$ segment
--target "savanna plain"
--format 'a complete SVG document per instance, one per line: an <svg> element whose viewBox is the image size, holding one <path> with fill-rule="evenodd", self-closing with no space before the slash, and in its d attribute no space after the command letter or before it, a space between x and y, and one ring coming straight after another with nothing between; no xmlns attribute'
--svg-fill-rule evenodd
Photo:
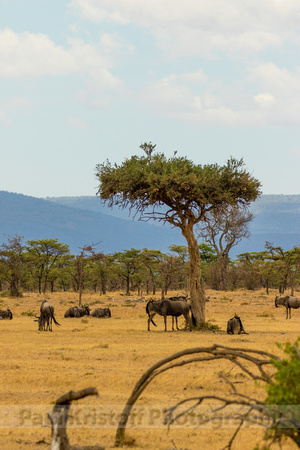
<svg viewBox="0 0 300 450"><path fill-rule="evenodd" d="M72 292L41 295L24 293L20 299L1 298L0 309L11 308L14 320L0 320L1 359L0 364L0 448L14 450L50 448L51 430L46 413L51 411L57 398L71 390L76 391L89 387L96 387L100 396L92 396L73 402L70 411L70 427L68 433L71 445L102 445L106 448L113 448L117 424L117 414L122 410L136 383L146 369L158 361L178 351L194 347L207 347L216 344L237 348L263 350L279 356L284 355L275 343L295 342L299 335L300 310L292 310L292 318L286 320L285 307L274 308L275 290L268 294L263 290L252 291L240 290L230 292L207 290L210 301L206 303L206 321L220 328L212 331L184 331L184 318L179 318L179 331L171 331L171 318L168 318L168 331L164 332L163 318L156 315L154 319L157 325L148 331L145 307L150 295L141 299L133 293L129 298L117 292L102 296L96 293L85 293L81 302L89 304L91 309L108 306L111 312L111 318L99 319L86 316L79 318L64 318L65 311L78 303L78 296ZM144 428L134 427L138 422L129 423L126 433L127 447L135 449L223 449L235 430L229 426L221 427L219 422L207 427L189 426L185 423L168 429L160 422L156 422L161 407L171 406L184 399L205 394L223 395L229 392L229 384L219 376L222 371L243 394L262 399L267 395L264 386L249 379L232 362L220 361L194 363L167 371L154 379L147 387L137 402L137 406L153 414ZM53 332L39 330L32 313L38 313L41 303L45 298L54 305L56 318L61 326L53 325ZM263 430L244 427L233 444L233 448L253 449L258 444L263 447ZM241 318L247 335L227 335L226 330L227 322L236 312ZM102 407L113 412L108 420L102 420L92 415L86 420L75 419L79 407L96 414ZM283 448L290 449L296 448L292 442L285 441ZM7 416L11 416L11 421L7 422ZM177 293L169 292L170 296Z"/></svg>

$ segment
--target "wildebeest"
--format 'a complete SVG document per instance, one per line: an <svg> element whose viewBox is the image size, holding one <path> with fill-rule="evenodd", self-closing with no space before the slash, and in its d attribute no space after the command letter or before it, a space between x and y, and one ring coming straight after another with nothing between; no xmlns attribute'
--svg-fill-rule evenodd
<svg viewBox="0 0 300 450"><path fill-rule="evenodd" d="M52 319L56 325L60 327L60 325L56 320L54 316L54 309L53 305L45 300L42 303L40 310L40 316L34 315L37 319L38 323L38 327L39 331L43 331L42 330L46 331L48 330L52 332ZM47 328L46 326L47 323Z"/></svg>
<svg viewBox="0 0 300 450"><path fill-rule="evenodd" d="M90 315L90 310L88 305L83 305L79 307L78 306L69 308L65 313L64 316L66 318L71 318L75 317L77 318L81 317L85 315Z"/></svg>
<svg viewBox="0 0 300 450"><path fill-rule="evenodd" d="M183 301L187 302L188 300L188 295L180 295L181 296L177 295L178 296L168 297L168 300L175 301ZM205 301L208 302L210 301L210 296L205 296Z"/></svg>
<svg viewBox="0 0 300 450"><path fill-rule="evenodd" d="M109 308L107 307L103 308L96 308L92 311L90 315L93 317L99 318L103 318L107 317L110 318L111 316L111 312Z"/></svg>
<svg viewBox="0 0 300 450"><path fill-rule="evenodd" d="M241 319L240 318L236 313L235 316L228 321L227 326L227 333L230 334L239 334L249 334L245 332Z"/></svg>
<svg viewBox="0 0 300 450"><path fill-rule="evenodd" d="M70 308L65 312L64 317L67 318L80 317L78 309L78 307L72 307Z"/></svg>
<svg viewBox="0 0 300 450"><path fill-rule="evenodd" d="M183 301L187 302L188 296L188 295L183 296L185 295L176 295L178 296L168 297L168 300L175 301Z"/></svg>
<svg viewBox="0 0 300 450"><path fill-rule="evenodd" d="M288 319L288 315L291 320L291 308L296 309L300 307L300 298L288 295L284 296L276 296L275 299L275 307L277 307L280 305L282 305L286 307L286 319Z"/></svg>
<svg viewBox="0 0 300 450"><path fill-rule="evenodd" d="M159 301L155 301L152 299L147 302L146 308L146 312L148 315L148 331L150 331L150 321L156 326L153 320L154 314L158 314L164 317L165 331L167 331L167 316L172 316L172 330L174 330L173 318L183 315L186 321L186 325L185 329L187 329L188 322L191 330L191 321L190 314L191 307L188 303L180 301L172 301L167 299Z"/></svg>
<svg viewBox="0 0 300 450"><path fill-rule="evenodd" d="M7 310L0 310L0 317L3 319L7 319L11 320L13 317L11 310L8 307Z"/></svg>

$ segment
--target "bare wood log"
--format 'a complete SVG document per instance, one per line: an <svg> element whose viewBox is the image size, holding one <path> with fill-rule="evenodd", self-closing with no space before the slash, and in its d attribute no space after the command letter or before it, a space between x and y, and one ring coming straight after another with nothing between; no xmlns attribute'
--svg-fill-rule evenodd
<svg viewBox="0 0 300 450"><path fill-rule="evenodd" d="M69 409L72 401L80 399L90 395L97 395L98 397L98 392L96 388L87 388L80 391L74 392L75 391L70 391L57 399L52 413L48 413L48 416L52 425L51 450L103 450L105 447L99 445L78 447L79 446L70 446L69 441L66 430L68 418Z"/></svg>

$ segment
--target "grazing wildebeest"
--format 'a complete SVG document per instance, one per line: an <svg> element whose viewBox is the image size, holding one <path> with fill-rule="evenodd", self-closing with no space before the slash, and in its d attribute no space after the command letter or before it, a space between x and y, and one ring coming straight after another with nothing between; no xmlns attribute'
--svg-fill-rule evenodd
<svg viewBox="0 0 300 450"><path fill-rule="evenodd" d="M71 318L75 317L77 318L81 317L85 315L90 315L90 310L88 305L83 305L79 307L78 306L69 308L65 313L64 316L66 318L72 317Z"/></svg>
<svg viewBox="0 0 300 450"><path fill-rule="evenodd" d="M109 318L111 317L111 313L109 308L107 307L103 308L96 308L92 311L90 315L93 317L99 318L103 318L107 317Z"/></svg>
<svg viewBox="0 0 300 450"><path fill-rule="evenodd" d="M52 319L56 325L60 327L60 325L56 320L54 316L54 309L53 305L45 300L44 300L41 306L40 311L40 316L34 315L37 319L39 327L38 326L39 331L43 331L42 330L46 331L48 330L52 332ZM47 328L46 326L47 323Z"/></svg>
<svg viewBox="0 0 300 450"><path fill-rule="evenodd" d="M300 298L288 295L284 296L276 296L275 299L275 307L277 307L280 305L282 305L286 307L286 319L288 319L288 315L291 320L291 308L296 309L300 307Z"/></svg>
<svg viewBox="0 0 300 450"><path fill-rule="evenodd" d="M167 316L172 316L172 319L181 315L183 315L186 321L186 325L185 329L187 329L188 322L191 330L191 321L190 314L191 307L189 303L178 301L172 301L167 299L159 301L155 301L152 299L147 302L146 308L146 312L148 315L148 331L150 331L150 321L156 326L153 320L154 314L158 314L164 317L165 331L167 331ZM174 332L173 319L172 321L172 329Z"/></svg>
<svg viewBox="0 0 300 450"><path fill-rule="evenodd" d="M227 326L227 333L230 334L239 334L249 334L245 332L241 319L240 318L236 313L235 316L228 321Z"/></svg>
<svg viewBox="0 0 300 450"><path fill-rule="evenodd" d="M13 317L11 310L8 307L6 311L4 310L0 310L0 317L3 319L7 319L11 320Z"/></svg>

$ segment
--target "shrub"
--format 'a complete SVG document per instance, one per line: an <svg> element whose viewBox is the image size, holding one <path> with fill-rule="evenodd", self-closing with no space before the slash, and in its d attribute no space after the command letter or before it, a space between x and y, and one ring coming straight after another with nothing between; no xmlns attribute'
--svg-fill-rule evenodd
<svg viewBox="0 0 300 450"><path fill-rule="evenodd" d="M265 403L270 406L273 420L273 424L267 435L268 438L272 437L272 439L280 441L282 437L289 436L300 448L300 385L299 381L300 373L300 351L298 346L300 338L293 345L286 343L284 347L284 352L288 355L287 359L272 361L277 370L274 376L274 382L267 385L267 397ZM282 344L276 344L281 348Z"/></svg>

